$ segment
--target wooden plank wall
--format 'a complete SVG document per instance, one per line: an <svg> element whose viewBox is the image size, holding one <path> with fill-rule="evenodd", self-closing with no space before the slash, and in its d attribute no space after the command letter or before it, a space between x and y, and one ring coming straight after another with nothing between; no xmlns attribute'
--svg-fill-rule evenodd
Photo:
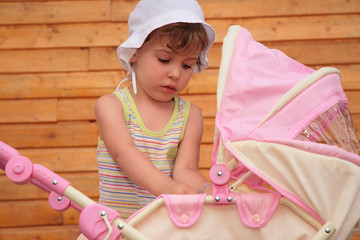
<svg viewBox="0 0 360 240"><path fill-rule="evenodd" d="M112 92L119 82L125 75L117 59L115 51L117 46L127 38L127 17L136 4L137 0L31 0L0 0L0 140L16 148L35 163L42 164L69 180L72 185L90 197L96 200L98 196L98 183L96 159L96 145L98 132L93 109L95 100L101 95ZM255 39L270 47L279 49L300 62L316 69L323 66L334 66L342 71L344 88L349 99L349 105L359 138L360 127L360 0L199 0L207 20L217 31L216 41L209 54L210 66L208 70L196 75L182 95L196 104L203 110L205 129L202 143L200 168L207 175L212 147L215 110L216 86L218 70L221 57L221 48L222 40L231 24L240 25L250 30ZM18 186L9 181L1 170L0 173L0 239L74 239L79 232L77 224L79 214L73 209L60 214L49 207L46 193L30 185ZM360 239L359 233L353 239Z"/></svg>

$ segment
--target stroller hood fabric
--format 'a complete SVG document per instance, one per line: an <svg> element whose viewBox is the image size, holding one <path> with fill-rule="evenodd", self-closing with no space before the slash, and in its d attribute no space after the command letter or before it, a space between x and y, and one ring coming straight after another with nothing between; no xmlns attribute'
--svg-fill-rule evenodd
<svg viewBox="0 0 360 240"><path fill-rule="evenodd" d="M245 28L241 28L234 42L229 65L227 78L219 78L218 103L220 99L219 111L217 117L218 126L222 131L223 138L233 140L249 139L290 138L317 115L319 111L324 111L328 106L339 100L347 102L340 83L340 74L338 70L331 68L325 68L320 71L315 71L290 58L280 51L275 49L270 49L258 42L254 41L251 35ZM283 109L278 105L276 110L272 108L280 101L284 102L293 95L298 95L302 90L302 94ZM283 110L278 113L279 117L272 119L258 129L258 125L272 111ZM325 77L313 84L311 88L304 89L318 78L320 74ZM287 116L282 115L283 111ZM318 109L313 108L318 105Z"/></svg>
<svg viewBox="0 0 360 240"><path fill-rule="evenodd" d="M360 193L360 157L335 146L330 146L320 143L299 141L295 139L307 125L336 104L347 105L347 99L340 84L340 72L334 68L325 68L315 71L290 58L278 50L270 49L260 43L255 41L247 30L238 26L231 26L227 35L224 40L223 53L218 82L218 100L216 120L216 131L212 163L225 163L232 158L236 158L242 166L270 185L285 197L295 203L321 222L331 222L337 230L332 239L346 239L354 226L360 218ZM324 129L335 120L336 115L328 122L322 122Z"/></svg>

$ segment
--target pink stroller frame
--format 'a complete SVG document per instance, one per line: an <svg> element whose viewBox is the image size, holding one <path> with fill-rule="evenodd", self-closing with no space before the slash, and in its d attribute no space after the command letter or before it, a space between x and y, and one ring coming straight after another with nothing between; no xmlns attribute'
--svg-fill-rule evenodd
<svg viewBox="0 0 360 240"><path fill-rule="evenodd" d="M125 221L121 220L117 212L93 201L70 185L68 181L39 164L34 164L11 147L0 141L0 167L5 171L8 178L18 184L32 183L50 194L49 203L55 210L64 211L71 207L81 212L79 222L81 232L90 239L275 239L349 239L356 228L360 218L360 167L359 146L347 107L347 100L340 83L340 72L333 68L325 68L315 71L289 58L279 51L269 49L252 39L251 34L245 29L238 26L231 26L224 41L218 84L216 124L210 179L213 183L213 197L204 194L188 195L162 195Z"/></svg>

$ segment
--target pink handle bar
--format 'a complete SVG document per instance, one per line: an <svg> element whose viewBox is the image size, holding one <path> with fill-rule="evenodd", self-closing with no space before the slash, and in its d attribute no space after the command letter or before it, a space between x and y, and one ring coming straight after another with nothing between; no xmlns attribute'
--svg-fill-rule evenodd
<svg viewBox="0 0 360 240"><path fill-rule="evenodd" d="M26 158L20 155L20 153L15 149L1 141L0 142L0 168L4 170L9 178L9 179L18 184L24 184L30 182L44 191L47 192L53 196L53 192L58 194L61 197L66 187L70 185L70 183L45 167L41 165L37 164L32 164L32 162ZM70 201L67 206L59 207L59 202L54 201L52 196L49 200L50 205L55 209L60 211L65 210L69 207L73 207L75 209L80 212L83 209L76 204ZM68 202L66 198L62 197L63 203Z"/></svg>
<svg viewBox="0 0 360 240"><path fill-rule="evenodd" d="M70 183L55 173L43 166L38 164L33 164L28 158L21 156L18 151L6 144L0 141L0 167L5 171L8 178L12 181L18 184L22 184L31 183L43 190L50 193L49 202L52 208L59 211L67 210L70 206L81 212L79 222L80 229L88 239L107 239L112 240L119 239L122 231L132 236L141 236L139 237L131 237L131 239L148 239L118 217L120 215L114 210L96 203L75 189L70 186ZM107 220L107 223L103 220L104 216ZM108 222L112 230L110 233Z"/></svg>
<svg viewBox="0 0 360 240"><path fill-rule="evenodd" d="M19 152L13 148L6 144L1 141L0 142L0 168L4 170L5 172L5 168L7 163L11 158L16 156L20 156Z"/></svg>

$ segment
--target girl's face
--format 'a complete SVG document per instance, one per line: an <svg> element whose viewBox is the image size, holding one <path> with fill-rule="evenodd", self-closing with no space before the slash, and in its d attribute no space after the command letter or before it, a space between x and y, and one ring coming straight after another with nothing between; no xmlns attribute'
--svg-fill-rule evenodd
<svg viewBox="0 0 360 240"><path fill-rule="evenodd" d="M170 101L186 87L192 75L195 66L197 62L200 51L181 53L176 53L166 46L168 39L156 33L154 33L150 39L144 43L142 47L136 51L135 55L131 59L134 65L134 70L136 74L136 82L138 91L138 95L144 94L157 101Z"/></svg>

